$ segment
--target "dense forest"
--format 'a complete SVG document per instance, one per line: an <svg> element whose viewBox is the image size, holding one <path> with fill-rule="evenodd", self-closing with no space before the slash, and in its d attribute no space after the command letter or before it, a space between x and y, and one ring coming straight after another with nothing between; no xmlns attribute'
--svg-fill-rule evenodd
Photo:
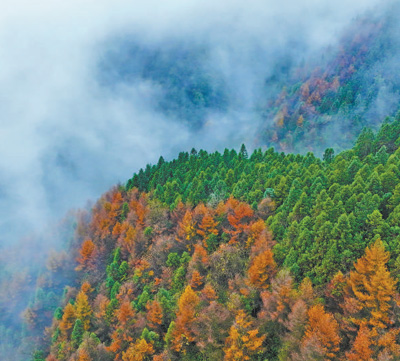
<svg viewBox="0 0 400 361"><path fill-rule="evenodd" d="M362 132L353 148L336 155L329 147L321 160L312 154L296 155L258 149L249 155L244 144L238 152L226 149L223 153L192 150L169 162L161 158L156 165L150 165L133 176L126 184L114 187L100 198L90 211L79 212L69 251L51 255L49 271L41 279L40 291L45 301L57 274L69 275L69 285L64 288L61 302L54 312L52 323L43 335L41 348L34 353L33 360L297 360L396 360L400 355L399 285L400 269L399 243L400 181L400 116L388 118L376 134L367 128ZM25 313L30 327L36 328L47 305L42 301L32 305Z"/></svg>

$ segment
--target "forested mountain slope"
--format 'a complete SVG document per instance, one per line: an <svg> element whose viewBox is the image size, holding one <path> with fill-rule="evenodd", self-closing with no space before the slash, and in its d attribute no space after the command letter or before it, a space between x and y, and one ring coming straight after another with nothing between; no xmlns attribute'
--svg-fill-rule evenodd
<svg viewBox="0 0 400 361"><path fill-rule="evenodd" d="M161 157L157 165L148 166L130 179L125 186L116 186L101 197L90 212L80 214L68 253L53 255L48 274L42 278L41 292L47 294L56 275L72 272L60 305L55 311L52 326L46 330L42 350L35 353L34 360L308 360L394 360L400 357L400 332L398 280L400 273L399 249L400 173L400 118L388 119L376 135L367 129L362 132L354 148L334 156L332 149L327 149L322 160L309 153L304 156L256 150L250 156L243 145L240 151L181 153L177 159L167 162ZM41 315L40 303L27 310L27 314ZM32 316L30 327L35 327L36 318Z"/></svg>
<svg viewBox="0 0 400 361"><path fill-rule="evenodd" d="M266 104L263 124L266 137L263 141L280 149L288 151L321 150L320 144L338 149L348 149L363 127L367 126L377 129L386 115L394 115L399 108L400 92L399 65L400 45L399 41L400 30L399 23L400 5L394 2L386 8L385 4L373 14L356 19L343 34L341 39L337 45L325 50L324 55L317 54L303 61L303 63L290 69L286 77L276 82L280 87L281 93ZM265 83L273 83L275 79L271 79ZM267 121L274 118L273 124Z"/></svg>

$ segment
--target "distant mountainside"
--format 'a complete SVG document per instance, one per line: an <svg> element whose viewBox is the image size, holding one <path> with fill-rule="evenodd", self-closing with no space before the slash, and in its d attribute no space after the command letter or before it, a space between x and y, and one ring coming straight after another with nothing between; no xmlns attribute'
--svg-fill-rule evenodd
<svg viewBox="0 0 400 361"><path fill-rule="evenodd" d="M160 113L184 123L191 129L200 130L222 115L234 118L237 113L246 118L254 129L255 138L247 140L258 146L273 146L277 149L290 152L301 152L314 151L320 154L329 146L339 150L350 148L363 127L368 126L376 130L386 117L395 115L399 108L400 96L399 59L400 53L399 5L395 2L389 6L385 5L374 14L367 14L354 20L348 28L344 30L339 41L327 48L303 52L301 39L273 55L251 40L244 50L250 53L246 56L240 55L241 43L224 52L213 44L198 40L191 42L173 39L168 43L145 43L139 39L113 39L108 51L99 65L100 82L113 92L139 82L148 81L157 89L155 93L148 93L149 99ZM237 57L238 64L232 65L228 56ZM225 67L220 65L221 60L226 62Z"/></svg>
<svg viewBox="0 0 400 361"><path fill-rule="evenodd" d="M124 41L118 41L112 45L110 50L105 59L100 65L100 77L102 84L114 90L122 85L129 85L138 81L148 81L152 83L158 88L154 102L155 110L165 114L166 116L175 117L181 121L189 124L191 128L195 129L203 126L207 116L212 112L224 112L228 106L228 90L222 75L210 63L210 56L208 47L191 43L187 44L176 42L170 45L163 44L151 46L125 39Z"/></svg>
<svg viewBox="0 0 400 361"><path fill-rule="evenodd" d="M345 32L337 47L328 51L324 59L315 61L311 59L302 66L292 71L290 77L283 86L280 95L268 103L265 113L265 125L264 130L266 137L259 140L286 151L322 150L321 146L329 145L338 149L348 148L364 126L377 129L386 116L395 114L399 108L400 100L400 80L399 76L400 66L400 29L399 24L400 8L398 3L381 13L357 19ZM273 125L267 121L274 118Z"/></svg>

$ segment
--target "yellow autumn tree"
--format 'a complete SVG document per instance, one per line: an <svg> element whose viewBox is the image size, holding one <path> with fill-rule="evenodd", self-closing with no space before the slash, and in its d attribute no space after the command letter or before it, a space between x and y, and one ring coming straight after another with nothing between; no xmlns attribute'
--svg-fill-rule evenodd
<svg viewBox="0 0 400 361"><path fill-rule="evenodd" d="M75 307L75 314L76 318L81 320L86 331L88 330L90 326L90 322L92 314L92 310L88 300L88 297L86 293L82 291L80 291L77 296L76 298Z"/></svg>
<svg viewBox="0 0 400 361"><path fill-rule="evenodd" d="M152 344L153 343L148 342L144 339L138 339L135 343L130 346L127 351L123 353L122 358L123 361L143 361L145 360L154 353L154 348Z"/></svg>
<svg viewBox="0 0 400 361"><path fill-rule="evenodd" d="M128 224L125 221L124 226L126 223L126 230L124 238L123 236L123 241L121 244L123 249L128 253L133 253L134 249L135 239L137 231L136 230L132 225Z"/></svg>
<svg viewBox="0 0 400 361"><path fill-rule="evenodd" d="M191 242L196 235L197 233L195 227L195 222L193 219L192 212L189 210L187 210L181 222L179 222L178 230L178 234L177 241L181 242L181 243L185 244L189 251L191 250Z"/></svg>
<svg viewBox="0 0 400 361"><path fill-rule="evenodd" d="M246 315L243 310L239 310L236 316L234 324L231 327L229 331L229 335L226 340L224 351L225 355L223 360L228 361L235 361L250 360L254 358L254 356L262 352L262 345L266 335L258 336L259 331L254 325L250 317Z"/></svg>

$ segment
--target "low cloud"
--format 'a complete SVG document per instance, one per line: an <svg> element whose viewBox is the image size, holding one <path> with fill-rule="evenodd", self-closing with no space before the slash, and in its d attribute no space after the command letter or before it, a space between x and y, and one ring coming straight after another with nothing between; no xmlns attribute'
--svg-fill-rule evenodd
<svg viewBox="0 0 400 361"><path fill-rule="evenodd" d="M256 137L258 117L255 108L260 102L260 91L265 85L265 79L272 75L283 58L295 63L320 48L336 42L342 28L354 17L377 4L377 0L348 2L343 0L338 2L310 0L280 2L255 0L245 3L241 1L162 1L135 2L122 0L114 1L41 1L37 3L21 0L1 2L0 7L0 215L1 244L9 243L26 231L44 225L70 208L82 206L88 198L95 198L117 181L124 182L135 171L162 155L168 158L175 156L179 150L188 150L193 146L212 150L235 146L244 141L251 144ZM208 110L201 127L195 129L174 114L165 114L156 107L157 100L165 91L156 81L140 77L111 86L102 84L99 66L109 59L110 50L122 54L132 39L142 47L157 51L170 44L191 48L191 44L207 49L207 66L221 77L230 100L225 110Z"/></svg>

